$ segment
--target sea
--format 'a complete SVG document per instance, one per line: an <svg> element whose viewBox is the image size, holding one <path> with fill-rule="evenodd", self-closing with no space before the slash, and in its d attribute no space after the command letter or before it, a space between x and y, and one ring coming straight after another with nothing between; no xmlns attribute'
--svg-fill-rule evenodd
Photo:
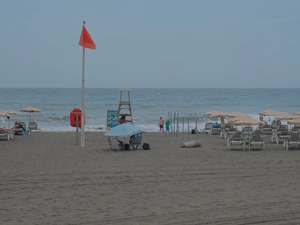
<svg viewBox="0 0 300 225"><path fill-rule="evenodd" d="M217 122L219 118L211 118L202 115L212 110L218 110L228 112L241 112L249 115L254 118L259 119L258 112L268 109L272 109L289 113L293 113L300 112L300 104L298 100L300 95L300 89L282 89L278 88L264 89L250 88L252 89L211 88L207 89L203 88L188 89L178 88L131 88L129 92L120 92L120 89L114 88L85 88L84 102L85 106L86 121L85 132L105 132L107 123L107 112L111 110L118 110L119 103L129 94L131 106L133 124L139 126L147 132L159 132L158 122L161 116L164 120L171 119L171 128L178 130L189 130L197 127L198 130L202 130L207 122ZM29 121L35 121L41 130L49 132L74 132L77 128L70 126L70 114L74 108L82 108L82 88L0 88L0 111L4 111L10 109L18 112L23 108L30 106L36 108L41 109L41 112L31 113L22 112L21 115L11 115L9 120L7 117L0 117L0 127L9 127L13 126L14 121L24 121L27 125ZM264 120L272 120L273 118L268 117Z"/></svg>

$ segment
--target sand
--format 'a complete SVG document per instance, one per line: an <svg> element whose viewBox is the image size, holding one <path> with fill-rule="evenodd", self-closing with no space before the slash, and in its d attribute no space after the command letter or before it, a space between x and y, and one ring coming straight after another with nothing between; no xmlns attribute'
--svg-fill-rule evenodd
<svg viewBox="0 0 300 225"><path fill-rule="evenodd" d="M103 137L103 133L92 132L86 134L86 148L76 144L76 133L39 132L24 136L16 136L12 141L0 140L0 223L5 225L26 224L120 224L124 225L141 224L210 224L214 225L235 224L300 224L300 149L284 150L282 144L271 143L267 138L266 150L243 151L237 148L231 151L226 151L226 141L218 136L201 134L199 136L202 146L198 148L181 148L182 137L173 133L143 133L143 141L150 144L151 150L118 151L109 151L107 139ZM190 140L195 140L197 135L190 135ZM182 141L189 141L186 135Z"/></svg>

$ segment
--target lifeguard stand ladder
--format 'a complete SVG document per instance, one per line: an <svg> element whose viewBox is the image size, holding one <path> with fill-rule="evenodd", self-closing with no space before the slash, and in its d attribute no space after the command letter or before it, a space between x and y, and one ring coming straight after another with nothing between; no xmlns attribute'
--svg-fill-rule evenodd
<svg viewBox="0 0 300 225"><path fill-rule="evenodd" d="M120 91L120 101L118 111L118 115L120 119L121 116L125 116L126 118L127 123L129 123L133 124L132 115L132 113L130 101L130 89L119 89ZM127 92L127 97L126 95Z"/></svg>

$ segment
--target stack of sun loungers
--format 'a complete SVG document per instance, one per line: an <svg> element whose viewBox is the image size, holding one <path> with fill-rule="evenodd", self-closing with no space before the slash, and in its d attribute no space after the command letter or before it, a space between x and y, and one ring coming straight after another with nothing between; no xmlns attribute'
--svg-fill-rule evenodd
<svg viewBox="0 0 300 225"><path fill-rule="evenodd" d="M253 133L249 142L249 151L253 148L261 147L264 151L265 149L265 144L264 137L266 137L262 135L262 131L260 130L255 130Z"/></svg>

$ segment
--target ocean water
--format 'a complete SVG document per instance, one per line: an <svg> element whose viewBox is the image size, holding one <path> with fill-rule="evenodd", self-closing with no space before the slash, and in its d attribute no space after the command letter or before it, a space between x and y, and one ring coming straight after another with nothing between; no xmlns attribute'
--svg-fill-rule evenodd
<svg viewBox="0 0 300 225"><path fill-rule="evenodd" d="M189 121L189 128L192 129L197 125L198 129L204 128L205 123L211 121L216 121L216 119L203 116L204 113L213 110L219 110L229 112L234 112L238 111L249 115L254 118L258 119L258 112L267 109L272 109L290 113L300 112L300 104L298 100L300 93L300 89L209 89L174 89L170 88L160 89L142 89L132 88L130 91L130 97L133 122L141 127L147 132L159 132L158 123L160 115L166 120L170 115L174 116L174 113L179 119L179 129L187 129L187 121ZM81 88L70 88L66 89L60 88L0 88L0 112L9 109L17 111L23 108L31 106L42 110L42 112L36 113L22 113L22 115L12 115L10 123L6 117L0 117L0 127L5 127L12 126L14 121L36 121L42 131L74 131L77 129L70 126L70 112L75 108L81 108ZM120 98L120 93L119 89L113 88L85 88L85 94L86 132L95 131L104 132L106 128L107 110L118 110ZM183 122L184 117L184 126L182 126Z"/></svg>

